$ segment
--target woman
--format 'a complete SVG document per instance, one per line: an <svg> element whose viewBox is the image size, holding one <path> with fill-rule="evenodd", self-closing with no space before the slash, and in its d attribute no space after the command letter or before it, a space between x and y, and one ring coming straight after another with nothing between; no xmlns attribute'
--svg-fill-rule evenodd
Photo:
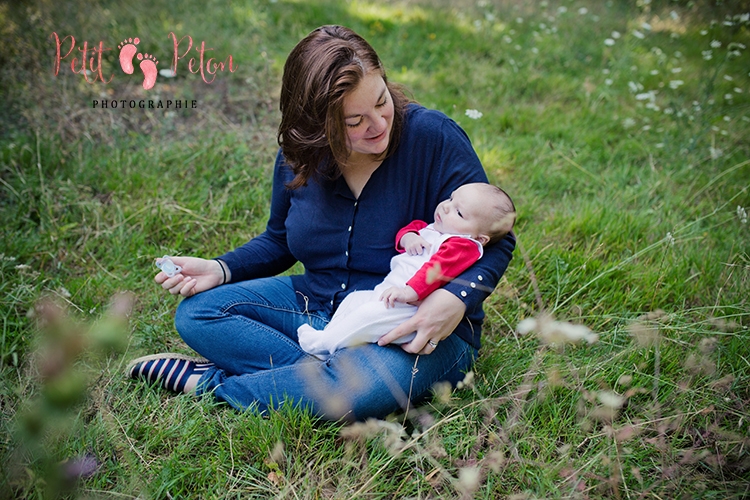
<svg viewBox="0 0 750 500"><path fill-rule="evenodd" d="M343 349L324 362L305 353L299 346L296 331L303 323L322 330L348 292L374 288L389 271L390 259L395 255L394 240L399 229L414 219L432 221L432 209L462 184L488 181L466 134L447 116L409 102L401 90L388 82L382 64L372 47L352 30L339 26L324 26L313 31L292 50L284 67L280 104L282 117L278 137L281 148L275 162L270 218L265 232L242 246L214 260L185 257L172 258L183 270L172 278L161 272L154 278L166 291L186 297L178 307L175 324L184 341L206 359L161 353L132 361L128 375L154 382L177 392L211 393L238 409L252 408L260 412L288 403L300 405L329 420L381 417L428 397L435 382L459 382L478 354L483 313L481 305L508 266L516 242L512 234L485 249L484 257L460 276L422 301L415 316L374 343ZM303 275L277 276L299 261L306 267ZM393 340L416 331L416 338L404 345L390 345Z"/></svg>

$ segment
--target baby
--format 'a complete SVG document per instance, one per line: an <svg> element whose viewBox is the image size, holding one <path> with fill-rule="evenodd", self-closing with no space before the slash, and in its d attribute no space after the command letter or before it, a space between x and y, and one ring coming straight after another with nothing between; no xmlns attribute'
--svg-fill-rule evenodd
<svg viewBox="0 0 750 500"><path fill-rule="evenodd" d="M465 184L455 190L449 198L438 205L434 214L434 223L429 225L422 221L415 220L400 230L396 237L396 247L401 253L391 260L391 271L374 290L354 291L345 298L324 330L316 330L309 325L303 325L298 328L299 345L307 352L325 360L338 349L363 343L374 342L416 313L418 307L412 303L420 301L468 268L483 255L483 246L501 239L512 229L516 217L514 204L508 195L498 187L483 183ZM417 333L413 333L394 341L399 344L410 342Z"/></svg>

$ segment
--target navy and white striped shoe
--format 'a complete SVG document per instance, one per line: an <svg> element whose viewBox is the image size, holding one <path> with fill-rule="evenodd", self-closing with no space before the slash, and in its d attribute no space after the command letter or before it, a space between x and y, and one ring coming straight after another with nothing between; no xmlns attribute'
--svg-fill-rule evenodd
<svg viewBox="0 0 750 500"><path fill-rule="evenodd" d="M153 384L157 383L168 390L179 393L189 393L193 391L197 382L201 375L215 365L208 360L175 353L163 353L141 357L131 361L126 369L127 376L134 379L143 379Z"/></svg>

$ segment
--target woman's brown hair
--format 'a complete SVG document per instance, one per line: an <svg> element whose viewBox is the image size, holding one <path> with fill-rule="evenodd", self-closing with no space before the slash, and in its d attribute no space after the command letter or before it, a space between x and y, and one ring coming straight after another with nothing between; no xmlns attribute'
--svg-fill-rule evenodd
<svg viewBox="0 0 750 500"><path fill-rule="evenodd" d="M287 162L296 176L287 186L292 190L306 185L311 178L318 176L331 179L337 178L341 173L340 165L345 165L350 153L348 145L343 106L344 98L357 87L369 70L379 70L393 99L394 115L389 144L381 159L386 158L397 148L403 125L406 105L410 102L401 87L388 83L382 63L377 54L367 41L350 29L342 26L328 25L317 28L295 46L288 57L284 67L280 99L281 121L278 132L278 141Z"/></svg>

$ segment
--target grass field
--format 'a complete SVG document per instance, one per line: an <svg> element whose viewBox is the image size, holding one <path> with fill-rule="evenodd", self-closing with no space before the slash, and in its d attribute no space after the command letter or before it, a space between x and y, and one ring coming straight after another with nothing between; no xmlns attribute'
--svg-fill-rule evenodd
<svg viewBox="0 0 750 500"><path fill-rule="evenodd" d="M112 2L0 1L0 228L0 461L2 498L510 498L722 499L750 497L750 95L750 6L748 2L626 1L340 1L246 0L235 2L153 0L141 6ZM466 129L491 179L511 193L519 209L516 258L484 308L488 314L481 357L463 387L450 394L440 389L433 403L392 419L352 425L319 422L291 407L263 418L190 397L179 397L126 380L121 370L133 356L160 351L188 351L171 324L178 301L153 284L153 259L169 253L213 257L263 231L268 211L281 67L293 45L316 26L330 23L349 25L368 39L379 53L392 80L406 85L418 102L446 113ZM159 75L152 89L143 90L140 70L126 76L117 66L117 45L137 35L139 51L154 55L160 69L170 68L173 51L169 32L209 46L218 61L231 54L237 70L218 72L209 85L181 59L174 79ZM112 81L89 83L63 59L56 77L54 33L96 47L103 40L102 71ZM93 108L93 100L197 100L196 109ZM566 342L567 323L583 324L599 336L595 344ZM516 326L532 317L538 328L524 335Z"/></svg>

